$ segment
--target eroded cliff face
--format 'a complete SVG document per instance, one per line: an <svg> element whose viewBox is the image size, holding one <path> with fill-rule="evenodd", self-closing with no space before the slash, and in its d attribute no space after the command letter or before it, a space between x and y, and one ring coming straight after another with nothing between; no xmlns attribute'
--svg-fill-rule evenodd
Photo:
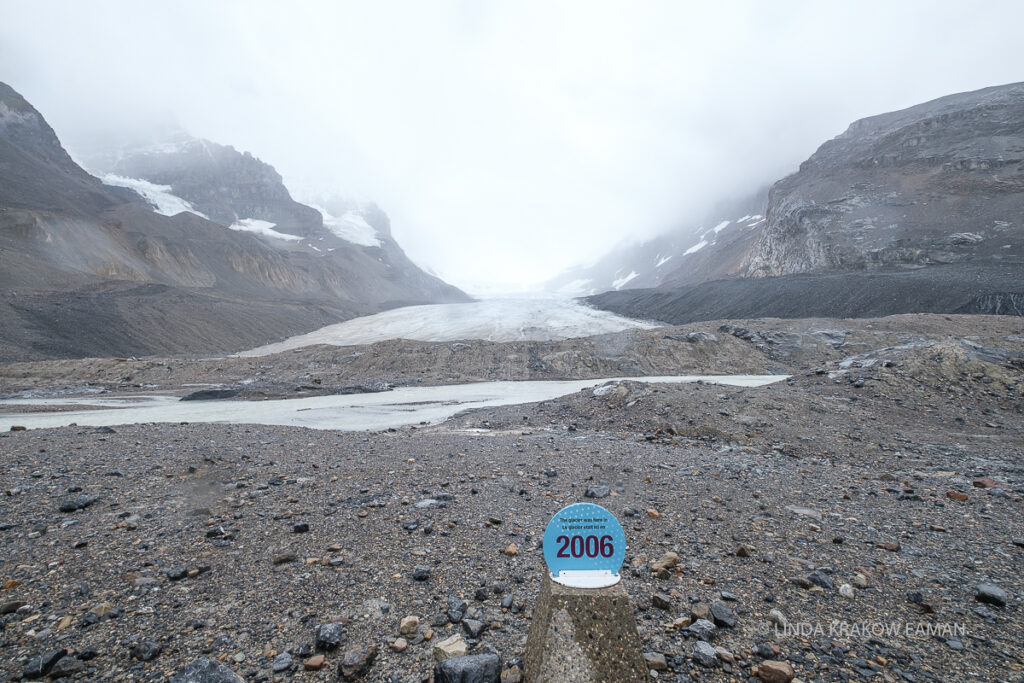
<svg viewBox="0 0 1024 683"><path fill-rule="evenodd" d="M1024 260L1024 82L950 96L903 110L856 121L846 132L821 146L796 173L776 183L770 191L764 231L746 259L745 275L767 276L893 266L921 266L969 261L998 263Z"/></svg>

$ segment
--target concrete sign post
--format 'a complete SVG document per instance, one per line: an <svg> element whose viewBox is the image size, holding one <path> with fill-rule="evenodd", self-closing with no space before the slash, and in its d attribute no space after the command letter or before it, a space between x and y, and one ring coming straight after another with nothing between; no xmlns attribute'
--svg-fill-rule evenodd
<svg viewBox="0 0 1024 683"><path fill-rule="evenodd" d="M596 683L602 681L631 682L648 681L648 676L632 607L618 575L626 553L624 532L617 519L606 508L590 503L578 503L566 507L555 514L544 531L543 550L548 569L533 612L524 659L524 681L531 683Z"/></svg>

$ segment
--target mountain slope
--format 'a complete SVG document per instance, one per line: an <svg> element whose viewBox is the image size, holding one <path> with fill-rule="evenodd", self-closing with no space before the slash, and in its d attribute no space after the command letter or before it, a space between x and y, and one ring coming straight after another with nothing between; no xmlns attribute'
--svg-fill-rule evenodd
<svg viewBox="0 0 1024 683"><path fill-rule="evenodd" d="M857 317L912 312L955 312L1024 315L1024 84L1013 84L945 97L915 107L858 121L839 137L825 143L793 174L773 185L768 196L765 221L754 238L714 253L716 272L734 268L731 279L683 280L694 272L665 277L658 289L629 292L611 292L589 299L596 305L616 312L677 323L732 317Z"/></svg>
<svg viewBox="0 0 1024 683"><path fill-rule="evenodd" d="M303 231L295 236L274 230L276 223L250 216L231 226L215 222L162 184L122 179L119 186L104 184L73 162L41 115L17 93L5 85L0 90L0 312L6 321L0 334L0 360L120 354L225 352L273 341L334 322L400 305L468 300L463 293L414 267L387 234L375 247L358 246L326 229L317 210L293 202L271 167L224 147L223 158L243 157L239 172L216 174L202 166L197 174L224 196L246 199L237 203L209 201L202 206L210 212L259 209L259 191L268 192L264 216L294 218L287 228ZM240 180L255 169L262 172L263 184L247 186ZM380 211L367 213L376 221L387 220Z"/></svg>
<svg viewBox="0 0 1024 683"><path fill-rule="evenodd" d="M939 263L1021 261L1024 252L1024 82L949 96L903 110L856 121L846 132L822 145L796 172L772 186L764 233L748 257L746 275L757 276L906 265L919 266Z"/></svg>

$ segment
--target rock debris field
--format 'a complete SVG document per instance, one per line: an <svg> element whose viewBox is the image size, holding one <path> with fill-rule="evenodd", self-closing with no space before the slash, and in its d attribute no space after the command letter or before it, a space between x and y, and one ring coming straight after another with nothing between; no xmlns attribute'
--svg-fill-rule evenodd
<svg viewBox="0 0 1024 683"><path fill-rule="evenodd" d="M1024 432L1024 336L1019 318L900 316L876 320L722 322L631 332L618 353L619 363L665 361L659 372L783 372L790 380L754 389L707 385L647 385L626 380L595 395L593 388L547 402L467 412L445 423L374 432L345 432L237 424L149 424L12 431L0 437L0 680L247 681L324 680L429 681L519 680L531 613L545 571L540 543L547 520L562 506L582 500L604 505L622 521L628 544L623 574L652 679L673 681L1019 681L1024 675ZM397 361L374 376L346 370L338 351L313 348L259 360L275 386L332 386L365 381L408 382L425 366ZM112 383L105 360L3 367L3 392L56 392L88 384L131 393L133 380ZM233 386L255 360L193 361L120 361L119 368L186 366L216 385ZM446 367L427 379L488 379L501 345L489 345L468 364ZM514 347L552 368L550 379L584 375L592 369L557 366L569 343ZM452 348L410 343L409 359Z"/></svg>

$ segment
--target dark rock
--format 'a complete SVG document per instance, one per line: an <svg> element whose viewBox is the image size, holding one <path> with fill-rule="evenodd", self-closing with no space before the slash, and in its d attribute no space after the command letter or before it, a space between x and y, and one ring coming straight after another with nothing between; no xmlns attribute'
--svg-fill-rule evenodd
<svg viewBox="0 0 1024 683"><path fill-rule="evenodd" d="M609 496L611 492L609 487L605 485L589 485L586 489L584 497L598 499L604 498Z"/></svg>
<svg viewBox="0 0 1024 683"><path fill-rule="evenodd" d="M476 590L474 595L474 599L478 601L486 601L488 597L488 589L485 587L481 587Z"/></svg>
<svg viewBox="0 0 1024 683"><path fill-rule="evenodd" d="M293 525L292 531L297 534L309 532L310 528L309 523L298 523Z"/></svg>
<svg viewBox="0 0 1024 683"><path fill-rule="evenodd" d="M727 628L734 628L737 622L737 618L731 609L724 602L716 601L711 606L711 615L713 623L717 626Z"/></svg>
<svg viewBox="0 0 1024 683"><path fill-rule="evenodd" d="M172 581L176 581L181 580L187 577L188 572L187 568L183 567L175 567L165 571L166 576Z"/></svg>
<svg viewBox="0 0 1024 683"><path fill-rule="evenodd" d="M354 680L360 677L366 673L372 665L377 655L377 647L375 643L365 647L356 647L348 649L344 654L338 670L339 675L346 680Z"/></svg>
<svg viewBox="0 0 1024 683"><path fill-rule="evenodd" d="M79 672L84 670L85 666L84 662L73 656L66 656L58 660L49 673L50 677L55 679L63 677L71 677Z"/></svg>
<svg viewBox="0 0 1024 683"><path fill-rule="evenodd" d="M133 645L130 649L130 655L134 658L144 662L153 660L161 654L162 650L162 645L154 639L150 638L144 638Z"/></svg>
<svg viewBox="0 0 1024 683"><path fill-rule="evenodd" d="M28 660L23 673L23 677L29 679L36 679L44 677L52 670L59 660L67 655L67 650L63 649L49 651Z"/></svg>
<svg viewBox="0 0 1024 683"><path fill-rule="evenodd" d="M505 609L509 609L513 606L514 598L512 594L509 594L504 596L500 604L501 608Z"/></svg>
<svg viewBox="0 0 1024 683"><path fill-rule="evenodd" d="M416 565L412 573L412 578L417 581L425 581L429 579L431 574L431 570L429 566Z"/></svg>
<svg viewBox="0 0 1024 683"><path fill-rule="evenodd" d="M181 669L172 676L169 683L245 683L244 679L220 662L203 657L199 657Z"/></svg>
<svg viewBox="0 0 1024 683"><path fill-rule="evenodd" d="M658 609L665 610L671 609L672 599L669 595L662 593L656 593L651 597L652 606Z"/></svg>
<svg viewBox="0 0 1024 683"><path fill-rule="evenodd" d="M449 620L453 623L459 623L462 619L468 607L466 602L456 596L450 596L448 599L448 608L447 615Z"/></svg>
<svg viewBox="0 0 1024 683"><path fill-rule="evenodd" d="M485 623L474 619L463 619L461 623L464 632L472 639L479 639L482 633L486 630L487 626Z"/></svg>
<svg viewBox="0 0 1024 683"><path fill-rule="evenodd" d="M497 654L488 653L450 658L436 664L434 671L434 683L499 683L501 672L501 660Z"/></svg>
<svg viewBox="0 0 1024 683"><path fill-rule="evenodd" d="M68 499L62 502L59 508L61 512L69 513L74 512L80 509L84 509L92 505L100 499L96 496L92 496L83 494L72 499Z"/></svg>
<svg viewBox="0 0 1024 683"><path fill-rule="evenodd" d="M819 569L812 572L807 576L807 580L811 583L820 587L828 591L834 590L834 584L828 574Z"/></svg>
<svg viewBox="0 0 1024 683"><path fill-rule="evenodd" d="M977 586L975 596L978 601L989 604L1001 607L1005 606L1007 601L1007 595L1005 591L996 585L989 583L982 583Z"/></svg>
<svg viewBox="0 0 1024 683"><path fill-rule="evenodd" d="M234 388L219 388L217 389L205 389L193 392L181 398L180 401L220 400L232 398L238 395L242 389Z"/></svg>
<svg viewBox="0 0 1024 683"><path fill-rule="evenodd" d="M331 651L336 649L340 644L344 630L342 623L332 622L330 623L321 624L318 628L316 636L316 649L324 651Z"/></svg>
<svg viewBox="0 0 1024 683"><path fill-rule="evenodd" d="M0 615L4 615L13 613L27 604L25 601L17 600L9 601L0 605Z"/></svg>

